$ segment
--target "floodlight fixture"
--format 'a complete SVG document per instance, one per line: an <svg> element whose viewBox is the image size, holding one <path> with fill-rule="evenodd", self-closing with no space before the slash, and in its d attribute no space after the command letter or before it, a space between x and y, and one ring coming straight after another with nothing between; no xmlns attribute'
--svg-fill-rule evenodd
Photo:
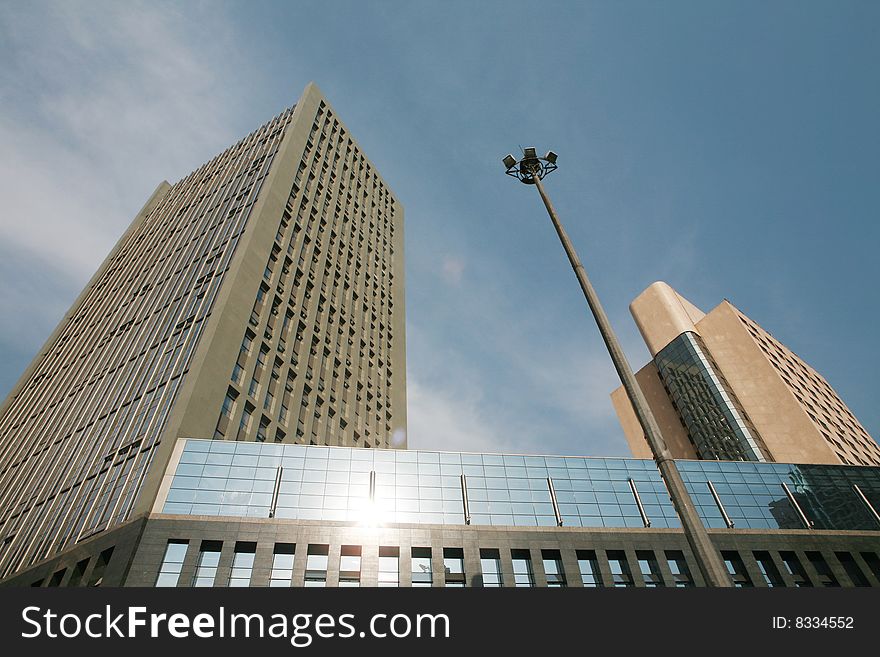
<svg viewBox="0 0 880 657"><path fill-rule="evenodd" d="M549 173L557 169L556 154L550 150L544 158L538 157L536 147L523 148L523 157L518 162L513 155L509 154L502 159L507 174L518 179L525 184L534 184L536 179L541 179Z"/></svg>

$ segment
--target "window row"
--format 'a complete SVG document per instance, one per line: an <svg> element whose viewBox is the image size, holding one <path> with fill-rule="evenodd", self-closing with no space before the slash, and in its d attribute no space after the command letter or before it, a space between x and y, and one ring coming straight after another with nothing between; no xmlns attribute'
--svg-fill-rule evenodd
<svg viewBox="0 0 880 657"><path fill-rule="evenodd" d="M515 549L479 548L479 571L467 572L464 549L456 547L412 547L403 564L400 547L382 546L378 548L378 561L369 565L374 577L368 585L382 587L408 585L415 587L534 587L540 585L557 588L575 585L586 587L665 587L688 588L696 585L691 563L680 550ZM739 551L723 550L721 554L734 587L865 587L875 585L868 573L880 582L880 558L876 552L857 553L838 551L827 555L818 551ZM332 582L341 587L362 586L362 545L344 545L332 553L328 544L309 544L298 554L294 543L274 543L271 555L264 554L262 568L269 574L257 585L275 587L326 587L330 568L339 574ZM168 541L155 586L252 586L257 543L235 542L231 561L222 575L218 574L223 545L221 541L201 541L192 574L183 581L181 577L189 546L188 540L172 539ZM409 578L401 578L401 566L408 567ZM297 559L303 560L296 575L294 566Z"/></svg>

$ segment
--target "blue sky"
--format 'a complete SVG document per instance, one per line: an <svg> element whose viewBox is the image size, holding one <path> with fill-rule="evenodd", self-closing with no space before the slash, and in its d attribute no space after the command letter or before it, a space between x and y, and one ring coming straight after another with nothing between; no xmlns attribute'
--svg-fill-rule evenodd
<svg viewBox="0 0 880 657"><path fill-rule="evenodd" d="M5 395L160 179L175 181L295 101L308 80L316 81L405 206L409 437L411 447L601 455L629 453L608 398L616 377L566 260L535 192L504 176L499 158L523 145L558 151L560 169L546 180L549 191L636 369L649 359L628 311L628 303L653 280L665 280L705 311L726 297L824 374L874 437L880 435L878 330L880 94L880 4L873 2L350 2L26 3L0 1L0 394Z"/></svg>

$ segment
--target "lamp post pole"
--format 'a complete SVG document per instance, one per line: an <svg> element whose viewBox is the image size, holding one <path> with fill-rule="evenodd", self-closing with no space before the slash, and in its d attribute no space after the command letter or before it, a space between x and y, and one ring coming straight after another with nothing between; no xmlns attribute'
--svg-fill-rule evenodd
<svg viewBox="0 0 880 657"><path fill-rule="evenodd" d="M588 303L621 381L647 439L657 466L664 480L676 511L682 523L684 532L707 585L715 587L730 587L731 583L728 572L710 538L685 487L675 462L669 452L656 421L638 384L604 310L580 260L543 186L542 177L556 169L556 154L550 151L543 159L537 156L534 148L528 148L518 163L511 154L504 158L507 173L524 183L536 186Z"/></svg>

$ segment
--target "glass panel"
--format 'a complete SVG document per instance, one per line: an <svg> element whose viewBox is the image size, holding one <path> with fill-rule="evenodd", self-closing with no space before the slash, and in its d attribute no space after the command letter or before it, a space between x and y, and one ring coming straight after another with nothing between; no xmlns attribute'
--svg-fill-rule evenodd
<svg viewBox="0 0 880 657"><path fill-rule="evenodd" d="M454 586L465 586L464 555L462 548L444 548L443 552L445 584L447 587Z"/></svg>
<svg viewBox="0 0 880 657"><path fill-rule="evenodd" d="M178 584L179 577L188 546L188 541L172 539L168 542L156 583L156 587L176 587ZM75 586L75 584L69 584L69 586Z"/></svg>
<svg viewBox="0 0 880 657"><path fill-rule="evenodd" d="M361 546L343 546L341 547L339 585L341 587L356 587L360 586L361 557Z"/></svg>
<svg viewBox="0 0 880 657"><path fill-rule="evenodd" d="M763 551L755 551L754 555L756 562L765 582L768 587L781 587L785 586L784 582L769 552Z"/></svg>
<svg viewBox="0 0 880 657"><path fill-rule="evenodd" d="M646 587L651 588L657 588L665 586L655 557L653 551L637 551L636 556L643 579Z"/></svg>
<svg viewBox="0 0 880 657"><path fill-rule="evenodd" d="M584 587L599 587L603 586L597 557L595 551L583 551L579 550L577 553L578 565L582 583Z"/></svg>
<svg viewBox="0 0 880 657"><path fill-rule="evenodd" d="M378 587L395 587L399 586L399 555L397 547L380 547L379 556L378 583Z"/></svg>
<svg viewBox="0 0 880 657"><path fill-rule="evenodd" d="M813 587L800 560L794 552L788 551L780 552L780 557L787 571L794 581L796 587Z"/></svg>
<svg viewBox="0 0 880 657"><path fill-rule="evenodd" d="M542 561L548 588L561 588L567 586L565 575L560 552L556 550L542 550Z"/></svg>
<svg viewBox="0 0 880 657"><path fill-rule="evenodd" d="M514 585L517 587L534 587L535 583L530 554L528 550L511 550L511 557L513 566L514 578Z"/></svg>
<svg viewBox="0 0 880 657"><path fill-rule="evenodd" d="M307 556L306 569L304 581L304 586L309 587L322 587L326 586L326 580L328 561L329 545L308 545Z"/></svg>
<svg viewBox="0 0 880 657"><path fill-rule="evenodd" d="M480 556L482 579L482 583L483 587L498 587L502 586L502 575L501 570L500 555L498 550L486 550L480 549Z"/></svg>
<svg viewBox="0 0 880 657"><path fill-rule="evenodd" d="M719 370L706 353L699 335L687 331L679 336L657 354L654 360L672 402L688 432L690 438L702 459L713 460L755 461L765 459L756 445L757 433Z"/></svg>
<svg viewBox="0 0 880 657"><path fill-rule="evenodd" d="M290 587L292 584L292 579L294 560L294 554L295 546L292 544L276 544L274 549L272 569L270 577L270 587Z"/></svg>
<svg viewBox="0 0 880 657"><path fill-rule="evenodd" d="M420 548L414 547L412 550L412 587L427 587L431 586L433 581L432 572L431 548Z"/></svg>
<svg viewBox="0 0 880 657"><path fill-rule="evenodd" d="M230 587L249 587L254 563L256 543L236 543L229 584Z"/></svg>
<svg viewBox="0 0 880 657"><path fill-rule="evenodd" d="M546 478L551 473L565 526L624 528L641 526L641 520L626 479L637 481L640 496L654 527L681 527L658 471L650 460L412 452L404 460L394 453L369 452L329 447L243 443L248 449L211 446L224 441L190 441L173 479L163 509L164 513L268 517L277 463L284 467L277 517L340 519L361 519L368 503L370 471L376 472L376 512L369 517L372 522L396 522L464 524L459 477L448 474L460 467L466 475L472 524L504 526L554 526L555 520ZM706 482L711 481L736 529L802 529L803 523L781 487L785 482L816 529L875 531L880 528L851 486L857 483L866 497L880 505L880 467L801 465L752 462L678 461L680 471L703 521L712 529L726 526ZM261 446L275 451L260 453Z"/></svg>
<svg viewBox="0 0 880 657"><path fill-rule="evenodd" d="M625 553L621 551L609 551L607 554L614 587L630 587L634 586L634 581L632 575Z"/></svg>
<svg viewBox="0 0 880 657"><path fill-rule="evenodd" d="M666 551L667 563L677 588L684 588L694 586L694 582L688 565L682 551Z"/></svg>
<svg viewBox="0 0 880 657"><path fill-rule="evenodd" d="M222 543L211 541L203 541L201 546L198 564L193 581L192 586L197 587L210 587L214 586L214 582L220 557L222 547Z"/></svg>
<svg viewBox="0 0 880 657"><path fill-rule="evenodd" d="M811 551L805 553L808 559L816 571L819 577L819 583L825 587L840 587L839 582L833 573L828 563L820 552Z"/></svg>
<svg viewBox="0 0 880 657"><path fill-rule="evenodd" d="M729 551L723 551L722 556L731 579L735 587L742 588L752 587L753 583L746 570L743 562L740 556L737 552Z"/></svg>

